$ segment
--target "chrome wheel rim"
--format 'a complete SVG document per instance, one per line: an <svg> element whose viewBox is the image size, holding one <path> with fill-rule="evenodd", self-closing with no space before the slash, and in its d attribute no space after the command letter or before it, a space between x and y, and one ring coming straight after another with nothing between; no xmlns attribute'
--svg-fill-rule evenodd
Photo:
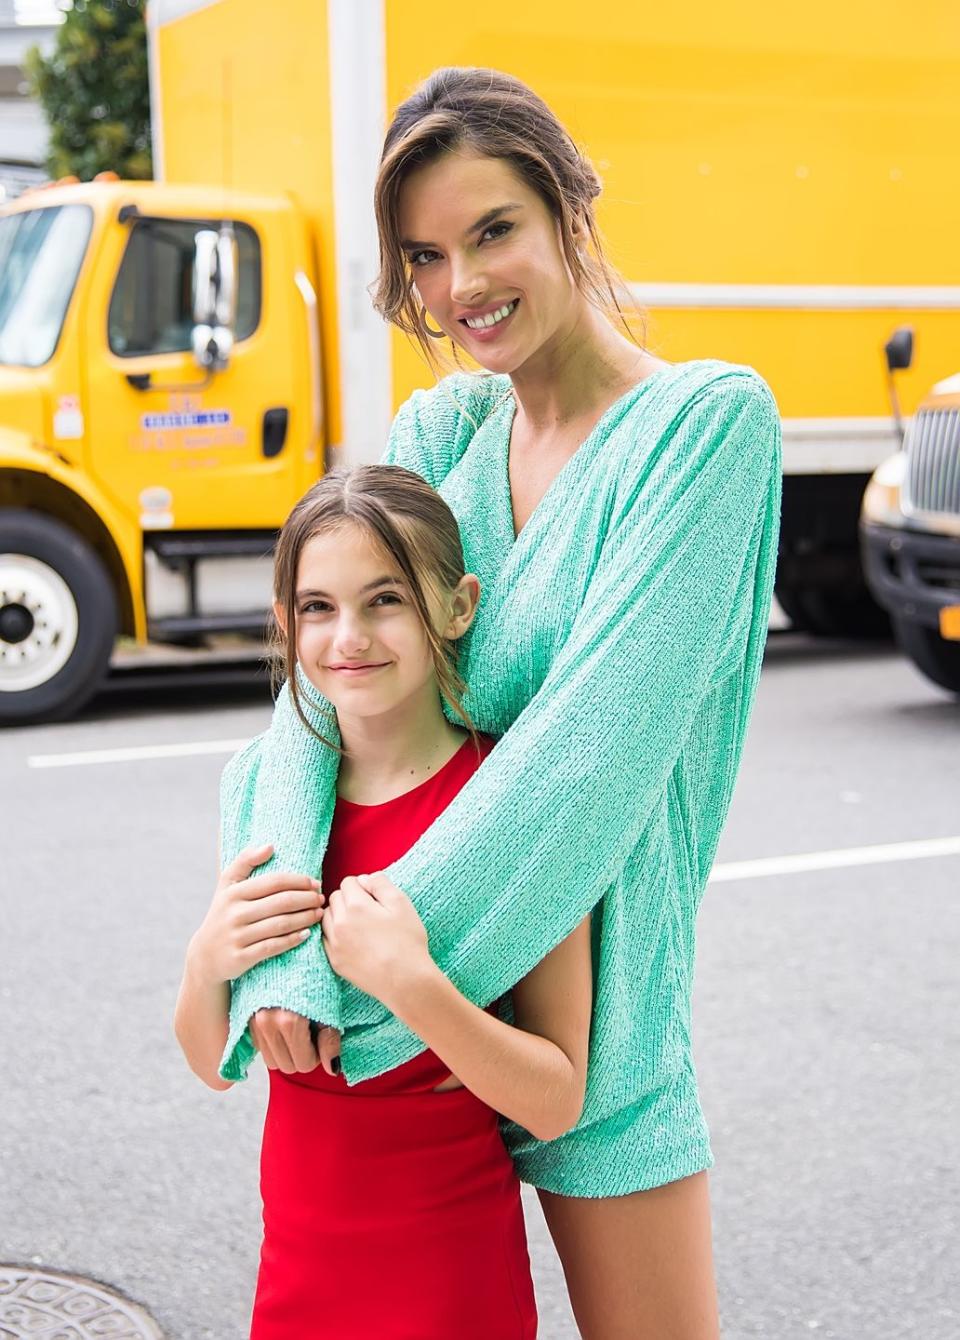
<svg viewBox="0 0 960 1340"><path fill-rule="evenodd" d="M76 602L70 589L58 572L42 561L28 555L0 553L0 694L25 692L49 682L67 663L76 645L79 631L79 618Z"/></svg>

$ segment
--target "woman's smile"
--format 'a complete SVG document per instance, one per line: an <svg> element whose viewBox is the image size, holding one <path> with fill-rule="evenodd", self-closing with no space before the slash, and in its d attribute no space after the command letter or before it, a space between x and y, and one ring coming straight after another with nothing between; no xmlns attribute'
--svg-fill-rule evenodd
<svg viewBox="0 0 960 1340"><path fill-rule="evenodd" d="M469 333L469 337L486 344L502 335L505 327L511 323L512 318L521 300L517 298L495 307L489 306L470 315L458 318L459 324Z"/></svg>

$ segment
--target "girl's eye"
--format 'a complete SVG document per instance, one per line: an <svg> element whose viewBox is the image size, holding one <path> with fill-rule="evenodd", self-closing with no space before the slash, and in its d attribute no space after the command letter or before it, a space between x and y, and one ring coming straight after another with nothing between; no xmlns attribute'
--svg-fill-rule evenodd
<svg viewBox="0 0 960 1340"><path fill-rule="evenodd" d="M401 603L400 598L394 593L387 592L377 596L372 603L376 605L381 601L385 601L392 604L397 604Z"/></svg>
<svg viewBox="0 0 960 1340"><path fill-rule="evenodd" d="M316 612L324 612L330 609L329 603L322 601L310 601L305 604L300 611L301 614L308 614Z"/></svg>
<svg viewBox="0 0 960 1340"><path fill-rule="evenodd" d="M422 250L416 252L410 253L409 259L411 266L421 268L425 265L436 259L439 253L432 250Z"/></svg>
<svg viewBox="0 0 960 1340"><path fill-rule="evenodd" d="M484 239L495 240L506 235L514 226L512 223L503 221L491 225L482 232L480 239L481 243Z"/></svg>

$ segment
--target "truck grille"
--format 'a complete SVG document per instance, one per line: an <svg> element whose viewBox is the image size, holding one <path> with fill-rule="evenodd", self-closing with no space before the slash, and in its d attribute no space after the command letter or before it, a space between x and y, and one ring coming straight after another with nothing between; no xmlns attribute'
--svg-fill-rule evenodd
<svg viewBox="0 0 960 1340"><path fill-rule="evenodd" d="M960 408L919 411L915 416L906 443L908 462L905 503L912 509L919 512L945 513L960 515Z"/></svg>

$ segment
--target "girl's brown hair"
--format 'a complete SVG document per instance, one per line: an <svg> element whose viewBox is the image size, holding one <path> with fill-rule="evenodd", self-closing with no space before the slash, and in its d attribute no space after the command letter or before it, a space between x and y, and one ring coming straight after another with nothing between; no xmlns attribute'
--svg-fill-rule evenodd
<svg viewBox="0 0 960 1340"><path fill-rule="evenodd" d="M295 506L280 532L274 556L274 598L284 608L284 629L275 621L273 633L275 690L286 679L299 719L314 736L331 748L339 748L316 729L307 716L297 675L297 577L303 547L314 537L329 534L350 524L360 528L394 565L407 587L430 648L439 689L476 742L476 730L460 699L467 689L457 670L457 645L441 636L433 625L429 597L442 598L454 590L466 571L458 522L443 499L419 476L401 467L374 465L351 469L334 469L317 482Z"/></svg>
<svg viewBox="0 0 960 1340"><path fill-rule="evenodd" d="M384 318L417 340L428 363L436 370L440 362L424 328L408 263L402 250L398 218L399 197L405 179L413 171L452 151L466 150L481 156L506 160L529 186L536 190L557 221L564 258L579 290L602 310L615 312L629 338L636 339L617 298L624 283L606 260L592 205L602 187L596 172L546 103L520 80L494 69L449 67L435 71L397 110L385 138L375 190L375 210L379 236L380 272L371 290L375 307ZM574 234L578 227L586 231L590 245L579 248Z"/></svg>

